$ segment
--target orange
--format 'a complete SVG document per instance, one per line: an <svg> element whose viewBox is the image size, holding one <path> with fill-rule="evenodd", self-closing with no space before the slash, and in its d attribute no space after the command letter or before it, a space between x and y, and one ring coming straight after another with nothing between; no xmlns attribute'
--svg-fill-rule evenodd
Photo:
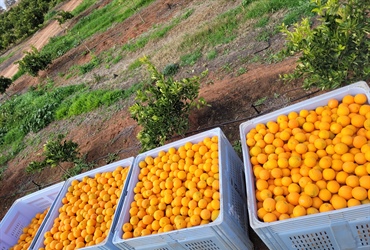
<svg viewBox="0 0 370 250"><path fill-rule="evenodd" d="M312 168L314 169L309 170L309 177L312 179L310 180L317 181L321 180L323 176L322 172L318 169L316 168Z"/></svg>
<svg viewBox="0 0 370 250"><path fill-rule="evenodd" d="M339 191L340 185L337 181L333 180L329 180L331 181L328 181L327 185L327 189L333 194L338 192Z"/></svg>
<svg viewBox="0 0 370 250"><path fill-rule="evenodd" d="M359 178L357 176L353 175L349 175L346 179L346 185L353 188L358 186L360 185Z"/></svg>
<svg viewBox="0 0 370 250"><path fill-rule="evenodd" d="M330 202L334 208L334 209L338 209L345 208L347 207L347 203L346 199L345 199L342 197L338 195L333 195L333 196L330 201Z"/></svg>
<svg viewBox="0 0 370 250"><path fill-rule="evenodd" d="M273 198L266 198L263 202L263 207L267 212L271 212L275 210L276 202Z"/></svg>
<svg viewBox="0 0 370 250"><path fill-rule="evenodd" d="M299 200L300 194L296 192L291 192L293 193L289 193L286 197L288 202L293 205L295 206L299 204Z"/></svg>
<svg viewBox="0 0 370 250"><path fill-rule="evenodd" d="M317 185L313 183L307 183L307 184L304 188L304 193L305 193L311 197L316 197L319 193L319 189Z"/></svg>
<svg viewBox="0 0 370 250"><path fill-rule="evenodd" d="M277 211L282 214L284 214L288 212L289 211L289 207L288 202L287 202L284 200L280 200L278 201L277 201L275 206L276 210Z"/></svg>
<svg viewBox="0 0 370 250"><path fill-rule="evenodd" d="M304 208L308 208L312 206L313 201L311 197L305 194L303 194L299 197L298 201L299 205L303 206Z"/></svg>
<svg viewBox="0 0 370 250"><path fill-rule="evenodd" d="M322 212L326 212L334 210L334 206L333 208L332 204L328 203L324 203L320 206L319 211Z"/></svg>
<svg viewBox="0 0 370 250"><path fill-rule="evenodd" d="M362 187L354 187L352 190L352 197L360 201L364 200L368 198L368 193L366 189Z"/></svg>
<svg viewBox="0 0 370 250"><path fill-rule="evenodd" d="M339 101L335 99L331 99L327 102L329 103L327 104L329 108L333 109L338 107L339 103Z"/></svg>
<svg viewBox="0 0 370 250"><path fill-rule="evenodd" d="M356 127L359 128L363 127L364 125L364 121L365 123L366 117L364 116L359 114L355 114L351 119L351 124Z"/></svg>
<svg viewBox="0 0 370 250"><path fill-rule="evenodd" d="M347 201L347 206L349 207L361 205L361 202L359 200L352 198Z"/></svg>
<svg viewBox="0 0 370 250"><path fill-rule="evenodd" d="M263 221L266 222L273 222L277 220L277 216L273 213L266 213L263 217Z"/></svg>
<svg viewBox="0 0 370 250"><path fill-rule="evenodd" d="M359 179L359 185L363 188L368 189L366 190L370 190L370 176L368 175L364 176L366 175L362 176Z"/></svg>
<svg viewBox="0 0 370 250"><path fill-rule="evenodd" d="M319 191L319 195L318 196L321 200L326 201L330 201L331 197L332 197L332 193L327 189L323 189Z"/></svg>
<svg viewBox="0 0 370 250"><path fill-rule="evenodd" d="M340 187L338 191L338 195L342 197L347 200L351 199L353 197L352 194L352 188L346 185L344 185Z"/></svg>
<svg viewBox="0 0 370 250"><path fill-rule="evenodd" d="M294 207L292 216L294 217L298 217L303 216L307 214L306 208L300 205L298 205Z"/></svg>
<svg viewBox="0 0 370 250"><path fill-rule="evenodd" d="M322 173L323 179L327 181L332 180L334 180L336 176L336 172L331 168L326 168L328 169L324 169Z"/></svg>
<svg viewBox="0 0 370 250"><path fill-rule="evenodd" d="M367 96L365 94L361 93L357 94L354 97L354 102L361 105L366 103L367 101Z"/></svg>

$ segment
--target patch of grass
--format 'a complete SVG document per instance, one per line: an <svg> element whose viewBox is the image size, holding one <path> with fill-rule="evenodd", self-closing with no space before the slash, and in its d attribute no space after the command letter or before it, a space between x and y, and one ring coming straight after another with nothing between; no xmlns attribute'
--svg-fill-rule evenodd
<svg viewBox="0 0 370 250"><path fill-rule="evenodd" d="M206 57L208 60L212 60L216 58L218 54L216 50L214 49L210 51L209 51L206 56Z"/></svg>
<svg viewBox="0 0 370 250"><path fill-rule="evenodd" d="M179 47L179 50L183 50L189 48L193 48L194 44L198 44L198 48L202 48L206 45L216 46L215 45L228 43L233 40L237 36L234 32L240 24L238 17L242 10L241 6L236 8L228 11L219 15L216 19L209 22L200 28L201 29L193 34L187 35L184 40Z"/></svg>
<svg viewBox="0 0 370 250"><path fill-rule="evenodd" d="M14 52L9 53L7 56L0 57L0 64L4 62L10 58L16 53Z"/></svg>
<svg viewBox="0 0 370 250"><path fill-rule="evenodd" d="M268 41L271 35L271 34L268 30L264 30L262 31L257 35L256 40L259 42L264 41L264 42Z"/></svg>
<svg viewBox="0 0 370 250"><path fill-rule="evenodd" d="M113 58L112 62L113 64L117 64L118 62L122 60L123 56L120 54L117 55L117 56Z"/></svg>
<svg viewBox="0 0 370 250"><path fill-rule="evenodd" d="M76 93L73 97L69 99L64 101L55 112L55 117L59 120L67 118L89 112L103 105L108 106L112 104L122 98L125 90L96 90L94 91L84 91L81 93Z"/></svg>
<svg viewBox="0 0 370 250"><path fill-rule="evenodd" d="M195 64L200 57L201 59L202 54L199 48L193 52L192 53L186 54L180 57L181 65L182 66L191 66Z"/></svg>
<svg viewBox="0 0 370 250"><path fill-rule="evenodd" d="M135 61L128 66L128 70L131 71L136 69L140 67L142 64L139 59L136 59Z"/></svg>
<svg viewBox="0 0 370 250"><path fill-rule="evenodd" d="M254 27L256 28L260 28L264 27L268 24L270 19L269 18L268 16L263 16L265 17L260 18L257 22Z"/></svg>
<svg viewBox="0 0 370 250"><path fill-rule="evenodd" d="M100 65L101 61L101 59L99 57L95 56L93 56L90 62L87 63L79 66L78 67L80 75L86 74L87 73L94 69L96 67Z"/></svg>
<svg viewBox="0 0 370 250"><path fill-rule="evenodd" d="M136 10L147 5L154 0L134 0L132 1L127 1L123 2L119 1L113 1L101 8L94 11L89 15L82 18L80 20L75 26L73 26L65 36L60 36L52 38L48 44L43 47L42 52L49 53L52 57L54 59L64 54L72 48L82 43L86 39L97 33L105 30L112 26L115 23L121 22L134 14ZM88 0L83 3L88 7L96 1ZM75 16L79 14L80 8L72 12Z"/></svg>
<svg viewBox="0 0 370 250"><path fill-rule="evenodd" d="M75 86L62 87L49 90L47 88L33 89L22 95L12 97L3 103L0 107L0 151L3 152L0 160L1 164L11 159L25 147L24 143L22 142L24 138L30 131L37 132L54 120L53 115L56 108L69 96L76 91L85 87L82 85L73 85Z"/></svg>
<svg viewBox="0 0 370 250"><path fill-rule="evenodd" d="M171 20L170 24L162 26L163 27L156 27L154 31L148 34L141 36L133 41L125 44L122 48L123 51L128 51L133 52L144 47L150 41L156 40L164 37L168 32L182 21L186 19L191 16L191 15L194 11L195 10L191 9L185 12L182 16L175 18Z"/></svg>
<svg viewBox="0 0 370 250"><path fill-rule="evenodd" d="M75 8L72 12L73 15L75 16L81 13L88 8L97 2L97 0L83 0L83 2Z"/></svg>

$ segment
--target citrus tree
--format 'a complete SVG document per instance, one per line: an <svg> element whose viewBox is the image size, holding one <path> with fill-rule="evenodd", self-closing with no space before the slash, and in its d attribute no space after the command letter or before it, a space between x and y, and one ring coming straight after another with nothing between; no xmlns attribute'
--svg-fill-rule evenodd
<svg viewBox="0 0 370 250"><path fill-rule="evenodd" d="M188 118L192 107L196 106L205 105L204 99L200 97L197 101L200 87L200 77L196 76L189 78L182 79L181 81L175 81L170 77L166 78L163 74L159 72L146 56L140 61L146 65L151 75L151 83L146 85L142 90L137 91L136 99L136 103L129 108L132 118L137 121L140 126L142 126L142 130L138 133L137 137L141 143L142 151L149 150L164 144L170 137L176 134L183 135L188 128L189 124ZM207 72L202 72L203 77Z"/></svg>
<svg viewBox="0 0 370 250"><path fill-rule="evenodd" d="M28 73L30 75L35 77L37 76L39 71L42 70L46 69L48 65L52 62L51 56L48 54L43 54L39 51L33 46L32 46L30 51L25 52L25 55L26 54L22 60L15 62L20 65L19 66L19 70L22 72Z"/></svg>
<svg viewBox="0 0 370 250"><path fill-rule="evenodd" d="M9 78L3 77L5 76L0 76L0 94L4 94L9 86L12 84L12 80Z"/></svg>
<svg viewBox="0 0 370 250"><path fill-rule="evenodd" d="M311 0L316 6L312 11L317 14L319 23L316 27L312 28L309 19L303 19L302 22L295 24L294 30L290 31L286 25L282 24L282 32L286 35L287 41L285 53L290 54L301 53L297 66L293 74L286 74L282 77L287 80L303 77L304 81L303 85L306 89L315 86L324 89L333 89L345 84L349 84L355 81L368 79L370 75L370 1L366 0L347 0L343 1L335 0L324 1L318 0Z"/></svg>

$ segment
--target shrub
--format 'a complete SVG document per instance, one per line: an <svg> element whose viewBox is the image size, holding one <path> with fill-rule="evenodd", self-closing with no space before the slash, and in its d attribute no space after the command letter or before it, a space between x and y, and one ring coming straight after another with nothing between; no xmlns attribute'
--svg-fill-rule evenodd
<svg viewBox="0 0 370 250"><path fill-rule="evenodd" d="M9 86L11 85L13 81L9 78L3 77L5 76L0 76L0 94L4 94Z"/></svg>
<svg viewBox="0 0 370 250"><path fill-rule="evenodd" d="M37 76L39 71L42 70L46 69L48 65L52 62L51 56L47 54L43 54L39 52L36 48L32 46L32 49L30 53L29 51L25 52L26 55L22 60L15 62L19 64L19 71L27 73L34 77Z"/></svg>
<svg viewBox="0 0 370 250"><path fill-rule="evenodd" d="M324 89L331 89L359 80L364 80L370 77L370 41L369 37L370 27L370 2L367 0L353 0L341 1L337 0L327 1L314 0L316 6L312 11L317 14L319 23L315 28L311 28L309 20L305 19L300 23L295 24L294 32L289 31L287 26L283 24L281 30L287 37L287 47L284 53L293 54L297 52L301 53L296 70L291 74L285 74L283 77L284 81L302 77L304 78L303 87L308 88L315 86Z"/></svg>
<svg viewBox="0 0 370 250"><path fill-rule="evenodd" d="M147 65L148 70L151 74L152 83L144 86L142 90L137 90L136 103L129 108L132 117L143 129L138 133L137 137L141 143L142 151L148 150L164 144L169 137L175 134L183 135L188 128L189 123L188 118L191 108L197 105L205 104L205 101L201 98L197 101L200 85L200 77L187 78L180 81L175 81L171 78L166 78L163 74L159 73L152 63L145 57L141 59L142 63Z"/></svg>

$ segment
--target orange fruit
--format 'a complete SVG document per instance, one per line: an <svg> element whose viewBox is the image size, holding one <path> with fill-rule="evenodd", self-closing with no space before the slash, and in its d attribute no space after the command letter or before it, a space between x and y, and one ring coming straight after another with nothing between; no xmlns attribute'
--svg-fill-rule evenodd
<svg viewBox="0 0 370 250"><path fill-rule="evenodd" d="M316 197L319 193L319 189L317 185L313 183L307 183L305 187L304 188L304 193L305 193L311 197Z"/></svg>
<svg viewBox="0 0 370 250"><path fill-rule="evenodd" d="M347 207L347 203L346 199L345 199L342 197L338 195L333 195L330 201L330 202L334 208L334 209L338 209L345 208Z"/></svg>
<svg viewBox="0 0 370 250"><path fill-rule="evenodd" d="M340 187L338 191L338 195L342 197L347 200L351 199L353 197L352 194L352 188L346 185L344 185Z"/></svg>
<svg viewBox="0 0 370 250"><path fill-rule="evenodd" d="M263 221L266 222L273 222L277 220L277 216L273 213L266 213L263 217Z"/></svg>
<svg viewBox="0 0 370 250"><path fill-rule="evenodd" d="M320 206L319 211L322 212L326 212L334 210L334 206L333 208L332 204L328 203L324 203Z"/></svg>
<svg viewBox="0 0 370 250"><path fill-rule="evenodd" d="M364 176L361 176L359 179L359 185L363 188L368 189L366 190L370 190L370 176L368 175Z"/></svg>
<svg viewBox="0 0 370 250"><path fill-rule="evenodd" d="M305 194L304 194L300 195L300 196L298 200L299 205L303 206L304 208L308 208L312 206L313 201L311 197Z"/></svg>
<svg viewBox="0 0 370 250"><path fill-rule="evenodd" d="M306 208L300 205L298 205L294 207L292 215L294 217L298 217L303 216L307 214Z"/></svg>
<svg viewBox="0 0 370 250"><path fill-rule="evenodd" d="M354 187L352 190L352 197L360 201L364 200L368 198L368 192L365 188L361 187Z"/></svg>
<svg viewBox="0 0 370 250"><path fill-rule="evenodd" d="M318 197L323 201L330 201L330 200L332 197L332 193L327 189L323 189L319 191L319 193Z"/></svg>
<svg viewBox="0 0 370 250"><path fill-rule="evenodd" d="M354 102L361 105L366 103L367 101L367 96L365 94L361 93L357 94L354 97Z"/></svg>

